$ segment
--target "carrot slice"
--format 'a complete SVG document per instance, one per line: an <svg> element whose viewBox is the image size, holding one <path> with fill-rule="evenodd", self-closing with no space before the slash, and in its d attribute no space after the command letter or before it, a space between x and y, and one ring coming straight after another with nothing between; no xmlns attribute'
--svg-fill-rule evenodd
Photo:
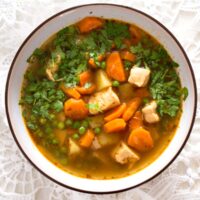
<svg viewBox="0 0 200 200"><path fill-rule="evenodd" d="M65 100L64 107L64 111L66 116L71 118L74 119L83 119L88 116L88 111L87 107L85 103L82 99L78 99L78 100L72 98L70 99L66 101Z"/></svg>
<svg viewBox="0 0 200 200"><path fill-rule="evenodd" d="M152 147L153 149L154 144L153 140L151 136L150 132L141 127L136 129L131 132L128 138L128 145L134 148L139 151L144 152L150 150Z"/></svg>
<svg viewBox="0 0 200 200"><path fill-rule="evenodd" d="M67 128L66 131L67 134L70 135L71 135L77 132L77 130L72 128Z"/></svg>
<svg viewBox="0 0 200 200"><path fill-rule="evenodd" d="M97 66L95 62L94 58L89 58L88 63L92 68L96 68ZM106 55L100 54L99 54L97 58L98 61L100 62L104 60L105 56Z"/></svg>
<svg viewBox="0 0 200 200"><path fill-rule="evenodd" d="M67 87L63 84L60 85L62 86L60 86L64 93L70 97L72 97L76 99L79 99L81 96L78 91L74 88L71 88Z"/></svg>
<svg viewBox="0 0 200 200"><path fill-rule="evenodd" d="M131 40L127 39L124 39L123 42L127 47L130 47L131 45Z"/></svg>
<svg viewBox="0 0 200 200"><path fill-rule="evenodd" d="M134 99L129 102L126 109L123 114L122 118L126 121L128 121L134 114L140 105L141 103L141 98L137 97L134 98Z"/></svg>
<svg viewBox="0 0 200 200"><path fill-rule="evenodd" d="M95 58L89 58L88 63L89 64L91 68L96 68L97 67L95 62L94 59Z"/></svg>
<svg viewBox="0 0 200 200"><path fill-rule="evenodd" d="M116 108L115 108L109 112L108 112L104 118L105 121L107 122L117 118L121 117L121 116L125 110L126 108L126 103L122 103L121 105Z"/></svg>
<svg viewBox="0 0 200 200"><path fill-rule="evenodd" d="M134 92L136 97L144 98L145 97L149 97L150 95L150 93L146 87L144 88L140 88L135 90L135 92Z"/></svg>
<svg viewBox="0 0 200 200"><path fill-rule="evenodd" d="M89 71L85 71L79 75L80 86L84 86L87 82L91 82L92 78L92 73L88 70Z"/></svg>
<svg viewBox="0 0 200 200"><path fill-rule="evenodd" d="M141 127L143 124L143 119L142 112L141 111L137 111L134 115L130 120L129 122L129 126L130 130L131 130Z"/></svg>
<svg viewBox="0 0 200 200"><path fill-rule="evenodd" d="M94 84L90 84L92 85L88 88L82 87L77 86L76 88L79 93L84 95L91 94L95 91L96 87L96 85Z"/></svg>
<svg viewBox="0 0 200 200"><path fill-rule="evenodd" d="M105 124L104 125L104 131L107 133L117 132L125 129L126 125L126 123L123 119L119 118L115 119L110 121Z"/></svg>
<svg viewBox="0 0 200 200"><path fill-rule="evenodd" d="M112 52L108 57L106 61L106 71L108 76L114 79L122 82L126 80L126 77L124 68L119 52L115 51L116 52Z"/></svg>
<svg viewBox="0 0 200 200"><path fill-rule="evenodd" d="M78 23L79 32L80 31L82 33L87 33L95 29L100 28L103 26L103 20L99 18L95 17L87 17L83 19Z"/></svg>
<svg viewBox="0 0 200 200"><path fill-rule="evenodd" d="M139 42L142 36L140 31L138 30L139 29L134 26L132 24L129 28L129 30L132 36L132 42L135 44Z"/></svg>
<svg viewBox="0 0 200 200"><path fill-rule="evenodd" d="M135 61L136 57L134 54L128 51L121 51L120 54L122 59L127 60L132 62Z"/></svg>
<svg viewBox="0 0 200 200"><path fill-rule="evenodd" d="M95 135L91 129L88 129L86 133L80 138L79 142L80 146L87 148L89 148L91 145L95 136Z"/></svg>

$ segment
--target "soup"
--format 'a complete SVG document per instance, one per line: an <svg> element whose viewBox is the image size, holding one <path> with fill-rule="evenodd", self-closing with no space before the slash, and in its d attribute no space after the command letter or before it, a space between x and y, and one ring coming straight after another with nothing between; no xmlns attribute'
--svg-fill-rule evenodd
<svg viewBox="0 0 200 200"><path fill-rule="evenodd" d="M176 69L178 65L169 55L162 45L150 35L134 25L115 20L92 17L87 17L75 24L64 28L43 43L41 47L37 48L27 60L29 65L24 76L24 81L22 86L20 103L25 123L34 142L43 155L58 167L74 175L87 178L100 179L110 179L123 177L137 172L152 163L164 150L172 139L180 120L182 101L186 98L188 93L187 88L182 88Z"/></svg>

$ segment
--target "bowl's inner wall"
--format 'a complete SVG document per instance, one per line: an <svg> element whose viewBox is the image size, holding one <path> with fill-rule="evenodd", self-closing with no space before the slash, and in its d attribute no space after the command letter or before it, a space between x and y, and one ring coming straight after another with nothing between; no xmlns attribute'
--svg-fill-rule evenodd
<svg viewBox="0 0 200 200"><path fill-rule="evenodd" d="M150 18L136 11L122 7L110 5L91 5L76 8L58 15L45 23L31 35L20 51L14 63L10 77L9 82L7 96L8 101L7 102L9 115L12 127L19 144L24 152L35 165L43 172L60 183L71 187L93 192L104 192L115 191L125 189L139 184L150 178L156 174L168 164L177 153L187 137L194 112L195 102L195 94L193 78L187 61L182 51L176 42L166 30ZM88 15L92 15L107 18L116 19L135 24L156 38L164 46L175 61L180 64L180 68L178 69L181 79L182 85L187 87L189 90L189 95L186 101L183 105L183 114L181 118L180 125L174 138L168 147L157 160L143 170L131 176L115 180L91 180L79 178L66 173L53 165L40 153L32 141L25 127L18 102L20 98L20 92L24 74L27 68L27 64L26 61L36 47L38 47L53 34L62 28L71 24L73 24Z"/></svg>

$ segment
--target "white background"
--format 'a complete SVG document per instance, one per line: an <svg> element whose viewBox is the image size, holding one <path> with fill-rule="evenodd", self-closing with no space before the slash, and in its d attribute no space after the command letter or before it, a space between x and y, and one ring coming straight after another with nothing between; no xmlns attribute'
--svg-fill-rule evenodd
<svg viewBox="0 0 200 200"><path fill-rule="evenodd" d="M160 21L171 30L181 43L186 51L192 63L195 73L197 81L198 93L199 95L200 75L200 0L119 0L106 0L108 1L98 0L94 1L88 0L50 0L42 1L34 0L30 1L26 0L0 0L0 200L27 200L31 199L42 200L54 199L77 200L131 200L150 200L154 199L171 200L200 200L200 111L198 108L195 124L189 140L182 152L172 165L160 175L153 180L137 188L122 193L109 195L93 195L80 193L69 190L57 185L44 177L31 166L18 149L11 135L6 121L4 103L4 94L6 78L11 62L18 48L29 33L38 25L47 18L59 11L76 5L94 2L102 2L121 4L137 8L148 13Z"/></svg>

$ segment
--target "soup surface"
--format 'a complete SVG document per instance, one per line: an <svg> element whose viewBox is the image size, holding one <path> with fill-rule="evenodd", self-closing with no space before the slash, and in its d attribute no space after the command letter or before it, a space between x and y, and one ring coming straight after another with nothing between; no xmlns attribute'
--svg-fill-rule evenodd
<svg viewBox="0 0 200 200"><path fill-rule="evenodd" d="M22 86L20 103L25 123L33 140L39 149L49 160L62 169L77 176L98 179L106 179L119 178L137 172L153 162L163 151L173 137L180 120L182 100L187 97L187 88L182 88L176 69L178 65L168 54L164 47L150 35L134 25L118 21L93 17L86 17L76 24L64 28L47 40L41 47L36 49L27 60L29 65L24 77L24 81Z"/></svg>

